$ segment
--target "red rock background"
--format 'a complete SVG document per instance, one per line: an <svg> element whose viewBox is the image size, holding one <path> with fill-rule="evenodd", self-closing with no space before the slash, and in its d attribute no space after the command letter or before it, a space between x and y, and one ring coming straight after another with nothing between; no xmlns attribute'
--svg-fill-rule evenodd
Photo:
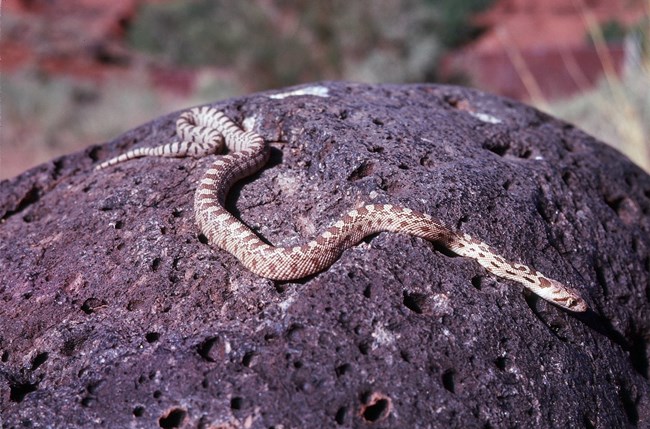
<svg viewBox="0 0 650 429"><path fill-rule="evenodd" d="M125 40L126 31L143 4L168 2L172 0L71 0L54 2L43 0L4 0L2 4L2 24L0 42L0 70L4 76L15 76L29 72L55 79L62 77L100 87L112 81L111 91L119 90L122 83L126 91L141 80L145 80L157 92L156 107L149 111L139 110L110 131L78 133L64 129L55 137L47 137L38 122L26 118L21 125L4 114L0 135L0 179L11 177L36 164L86 145L100 142L156 116L203 100L191 100L190 96L207 72L212 80L220 81L221 76L231 77L232 71L220 69L189 69L166 64L129 49ZM646 2L625 0L551 0L542 2L534 0L500 0L472 20L483 32L471 43L442 57L437 71L441 80L450 80L459 75L466 76L464 82L484 90L521 100L542 102L572 95L590 88L603 74L603 60L588 39L588 33L585 23L585 10L599 22L616 21L629 26L649 15ZM620 71L623 55L621 45L612 45L607 47L615 70ZM233 95L265 89L256 86L256 82L246 82L244 87L230 89ZM13 100L5 93L2 102L5 107L21 100ZM522 79L526 74L535 85L525 85ZM350 79L344 73L336 79Z"/></svg>
<svg viewBox="0 0 650 429"><path fill-rule="evenodd" d="M447 74L459 70L470 75L472 80L479 88L521 100L527 100L536 95L529 92L521 78L521 72L513 62L513 56L519 56L539 87L539 95L545 99L554 99L568 96L589 89L603 74L603 63L608 60L600 58L596 48L589 40L585 14L591 14L598 23L605 23L614 21L631 27L648 13L644 2L623 0L549 0L545 1L523 0L499 0L492 8L476 17L474 21L487 29L476 41L465 48L449 54L442 63ZM611 58L615 71L620 72L623 59L623 48L621 43L612 43L607 46L607 54Z"/></svg>

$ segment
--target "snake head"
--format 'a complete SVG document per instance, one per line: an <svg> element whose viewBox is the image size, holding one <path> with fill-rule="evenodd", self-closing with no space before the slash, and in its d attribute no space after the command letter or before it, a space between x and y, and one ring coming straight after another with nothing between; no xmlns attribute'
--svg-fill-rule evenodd
<svg viewBox="0 0 650 429"><path fill-rule="evenodd" d="M571 311L576 312L584 312L589 308L585 300L579 296L575 295L574 297L571 297L566 300L566 305L563 307Z"/></svg>
<svg viewBox="0 0 650 429"><path fill-rule="evenodd" d="M576 292L559 282L548 278L554 290L553 295L549 300L553 303L572 312L585 312L588 308L586 301Z"/></svg>

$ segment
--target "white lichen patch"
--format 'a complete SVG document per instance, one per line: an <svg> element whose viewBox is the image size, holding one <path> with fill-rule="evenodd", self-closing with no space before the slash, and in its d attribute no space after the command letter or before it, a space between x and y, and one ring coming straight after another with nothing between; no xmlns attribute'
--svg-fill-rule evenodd
<svg viewBox="0 0 650 429"><path fill-rule="evenodd" d="M253 130L256 123L257 119L255 115L247 117L242 121L242 126L243 130L248 131L249 131Z"/></svg>
<svg viewBox="0 0 650 429"><path fill-rule="evenodd" d="M299 179L292 175L282 174L277 177L275 184L278 190L286 197L290 197L300 192L301 190L302 179Z"/></svg>
<svg viewBox="0 0 650 429"><path fill-rule="evenodd" d="M431 312L437 316L447 315L453 313L453 308L450 303L450 300L448 296L444 294L439 293L437 294L433 294L431 301Z"/></svg>
<svg viewBox="0 0 650 429"><path fill-rule="evenodd" d="M282 301L278 303L278 306L282 312L283 316L285 315L287 311L295 301L296 298L295 295L290 295L289 297Z"/></svg>
<svg viewBox="0 0 650 429"><path fill-rule="evenodd" d="M478 119L484 122L492 124L498 124L503 122L502 119L496 117L486 113L478 112L471 112L470 110L469 114Z"/></svg>
<svg viewBox="0 0 650 429"><path fill-rule="evenodd" d="M397 337L394 333L388 330L382 325L378 324L375 328L371 335L373 339L373 349L383 346L391 345L396 341Z"/></svg>
<svg viewBox="0 0 650 429"><path fill-rule="evenodd" d="M286 92L270 95L269 98L276 99L283 99L292 96L303 96L305 95L321 97L329 97L329 89L323 86L316 85L318 86L311 86L303 88L298 89L293 91Z"/></svg>

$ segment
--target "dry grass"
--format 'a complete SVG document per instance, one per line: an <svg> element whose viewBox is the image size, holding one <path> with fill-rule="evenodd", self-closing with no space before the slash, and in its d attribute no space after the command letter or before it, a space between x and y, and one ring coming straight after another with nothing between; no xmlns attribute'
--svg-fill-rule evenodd
<svg viewBox="0 0 650 429"><path fill-rule="evenodd" d="M633 28L629 29L625 40L626 62L622 75L617 75L611 58L608 53L602 26L598 24L590 11L581 0L574 0L574 4L580 9L588 34L598 53L604 72L604 77L597 87L571 99L541 107L556 116L569 121L621 151L644 170L650 173L650 0L647 1L647 16Z"/></svg>
<svg viewBox="0 0 650 429"><path fill-rule="evenodd" d="M647 70L639 70L622 78L613 80L604 80L594 89L571 99L560 102L552 103L547 111L557 117L573 123L590 134L618 149L646 171L650 173L650 75Z"/></svg>

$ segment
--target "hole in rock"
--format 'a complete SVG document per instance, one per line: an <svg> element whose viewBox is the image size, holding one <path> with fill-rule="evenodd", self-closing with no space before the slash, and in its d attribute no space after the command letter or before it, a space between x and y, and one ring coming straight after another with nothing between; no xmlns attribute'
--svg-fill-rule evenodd
<svg viewBox="0 0 650 429"><path fill-rule="evenodd" d="M624 200L624 196L618 196L620 197L608 198L606 196L605 200L606 204L613 210L616 212L618 212L621 205Z"/></svg>
<svg viewBox="0 0 650 429"><path fill-rule="evenodd" d="M241 410L243 406L243 398L239 397L233 397L232 399L231 397L230 405L232 409L237 410Z"/></svg>
<svg viewBox="0 0 650 429"><path fill-rule="evenodd" d="M504 142L491 142L491 143L483 145L483 148L492 152L499 156L504 156L510 148L510 145Z"/></svg>
<svg viewBox="0 0 650 429"><path fill-rule="evenodd" d="M636 427L639 420L639 413L637 407L637 400L633 396L629 390L624 386L623 386L619 393L619 397L623 405L624 410L628 421L630 423L635 427Z"/></svg>
<svg viewBox="0 0 650 429"><path fill-rule="evenodd" d="M507 365L507 361L508 361L506 357L500 357L495 360L495 365L501 370L505 370Z"/></svg>
<svg viewBox="0 0 650 429"><path fill-rule="evenodd" d="M418 314L422 314L424 305L426 301L426 296L422 294L416 293L409 294L406 290L403 293L403 304L409 309L414 312Z"/></svg>
<svg viewBox="0 0 650 429"><path fill-rule="evenodd" d="M37 369L40 366L47 361L49 355L47 352L43 352L38 354L32 359L31 370L33 371Z"/></svg>
<svg viewBox="0 0 650 429"><path fill-rule="evenodd" d="M100 151L100 146L92 146L86 150L86 156L88 156L93 162L97 162L99 158L98 152Z"/></svg>
<svg viewBox="0 0 650 429"><path fill-rule="evenodd" d="M159 340L160 336L160 334L156 332L150 332L145 335L145 338L148 343L153 343Z"/></svg>
<svg viewBox="0 0 650 429"><path fill-rule="evenodd" d="M355 181L363 178L368 176L373 173L374 168L374 164L371 162L362 162L361 165L354 170L350 174L347 179L349 181Z"/></svg>
<svg viewBox="0 0 650 429"><path fill-rule="evenodd" d="M135 417L139 417L143 416L145 409L143 406L136 406L133 410L132 412Z"/></svg>
<svg viewBox="0 0 650 429"><path fill-rule="evenodd" d="M363 294L365 298L371 298L372 294L372 290L370 285L369 285L364 288Z"/></svg>
<svg viewBox="0 0 650 429"><path fill-rule="evenodd" d="M104 380L100 379L101 380L90 381L92 382L87 383L86 388L87 392L90 394L96 394L99 388L104 384Z"/></svg>
<svg viewBox="0 0 650 429"><path fill-rule="evenodd" d="M219 344L219 337L209 337L204 340L196 349L197 352L201 357L209 362L216 362L221 354ZM244 355L242 362L246 359L246 355Z"/></svg>
<svg viewBox="0 0 650 429"><path fill-rule="evenodd" d="M390 412L391 400L387 396L377 393L373 393L369 398L366 404L362 406L360 415L368 422L375 422L386 418Z"/></svg>
<svg viewBox="0 0 650 429"><path fill-rule="evenodd" d="M95 398L89 396L85 396L81 401L81 405L84 407L89 407L95 402Z"/></svg>
<svg viewBox="0 0 650 429"><path fill-rule="evenodd" d="M107 306L108 305L106 301L92 297L85 300L81 307L81 309L84 313L89 315L93 313L97 310Z"/></svg>
<svg viewBox="0 0 650 429"><path fill-rule="evenodd" d="M482 277L480 276L473 276L471 280L472 286L478 290L481 290L482 286Z"/></svg>
<svg viewBox="0 0 650 429"><path fill-rule="evenodd" d="M369 343L365 342L363 342L358 345L359 351L362 353L360 354L366 355L368 354L370 350L370 346Z"/></svg>
<svg viewBox="0 0 650 429"><path fill-rule="evenodd" d="M338 425L343 425L345 422L345 418L347 414L347 407L343 406L338 409L335 416L335 420Z"/></svg>
<svg viewBox="0 0 650 429"><path fill-rule="evenodd" d="M409 363L411 362L411 358L410 353L406 350L401 350L400 352L400 356L405 362Z"/></svg>
<svg viewBox="0 0 650 429"><path fill-rule="evenodd" d="M436 242L432 242L433 248L438 252L445 256L450 258L454 258L459 257L459 255L455 253L440 243ZM467 220L465 218L461 218L463 219L459 220L458 225L462 225L462 222L464 222ZM460 230L460 227L457 226L457 229Z"/></svg>
<svg viewBox="0 0 650 429"><path fill-rule="evenodd" d="M336 367L335 372L338 377L339 377L346 374L351 368L351 365L346 363Z"/></svg>
<svg viewBox="0 0 650 429"><path fill-rule="evenodd" d="M254 352L246 352L242 359L242 364L247 367L249 367L251 366L256 355L256 353Z"/></svg>
<svg viewBox="0 0 650 429"><path fill-rule="evenodd" d="M443 387L447 390L452 393L455 393L455 380L454 382L455 374L455 370L451 369L447 369L442 375L442 379Z"/></svg>
<svg viewBox="0 0 650 429"><path fill-rule="evenodd" d="M72 338L64 341L63 345L61 349L61 354L69 357L74 355L78 347L82 345L85 339L82 338Z"/></svg>
<svg viewBox="0 0 650 429"><path fill-rule="evenodd" d="M10 401L15 402L22 402L26 395L32 392L36 391L38 386L37 383L18 383L10 386Z"/></svg>
<svg viewBox="0 0 650 429"><path fill-rule="evenodd" d="M134 311L141 307L143 303L143 301L139 300L135 299L137 300L132 300L127 303L126 309L129 311Z"/></svg>
<svg viewBox="0 0 650 429"><path fill-rule="evenodd" d="M155 257L157 258L154 258L151 264L151 268L153 272L157 271L160 266L161 262L161 258Z"/></svg>
<svg viewBox="0 0 650 429"><path fill-rule="evenodd" d="M302 339L302 335L304 331L304 327L301 324L297 323L292 323L287 330L286 335L287 338L292 341L301 341Z"/></svg>
<svg viewBox="0 0 650 429"><path fill-rule="evenodd" d="M181 426L187 414L186 410L179 408L174 408L168 412L163 416L159 418L159 426L162 428L177 428Z"/></svg>
<svg viewBox="0 0 650 429"><path fill-rule="evenodd" d="M1 219L6 219L15 214L23 210L32 204L37 202L40 197L40 190L34 186L28 191L24 194L18 203L13 210L8 210ZM32 220L31 216L27 215L22 219L27 223Z"/></svg>
<svg viewBox="0 0 650 429"><path fill-rule="evenodd" d="M203 234L199 234L198 237L199 242L203 244L208 244L208 241L207 237Z"/></svg>

